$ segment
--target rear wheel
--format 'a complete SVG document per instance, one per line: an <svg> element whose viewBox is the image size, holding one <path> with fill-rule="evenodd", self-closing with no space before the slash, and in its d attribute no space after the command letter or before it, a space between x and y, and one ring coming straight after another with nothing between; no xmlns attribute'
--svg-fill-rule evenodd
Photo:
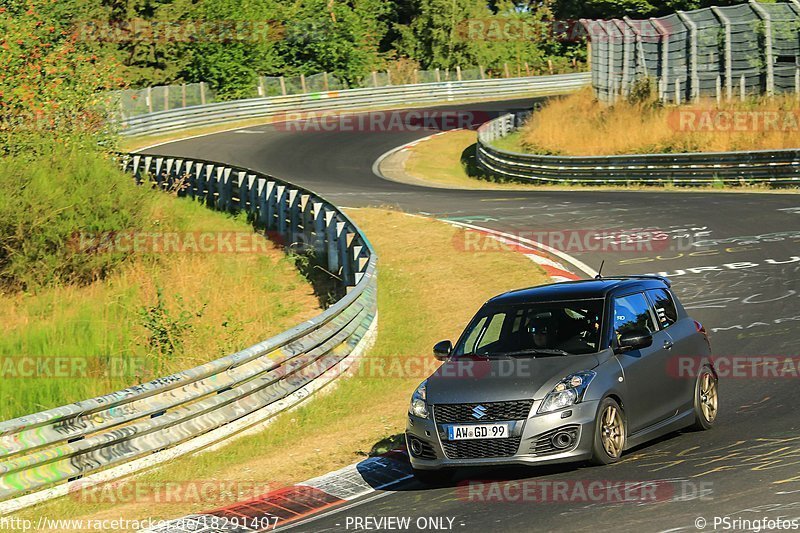
<svg viewBox="0 0 800 533"><path fill-rule="evenodd" d="M714 425L718 412L718 379L708 365L702 367L698 376L695 389L694 401L695 421L692 428L698 430L708 430Z"/></svg>
<svg viewBox="0 0 800 533"><path fill-rule="evenodd" d="M624 413L618 403L613 398L606 398L600 403L597 419L595 423L595 431L592 450L593 454L591 461L595 464L602 465L613 463L620 459L625 443L626 430Z"/></svg>
<svg viewBox="0 0 800 533"><path fill-rule="evenodd" d="M454 476L454 472L452 469L430 470L423 470L413 469L413 475L418 481L426 485L439 486L445 485L451 482Z"/></svg>

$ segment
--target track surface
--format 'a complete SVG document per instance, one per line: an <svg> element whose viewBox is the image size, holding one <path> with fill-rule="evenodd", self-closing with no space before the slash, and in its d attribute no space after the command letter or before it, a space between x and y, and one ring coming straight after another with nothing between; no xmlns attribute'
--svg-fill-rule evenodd
<svg viewBox="0 0 800 533"><path fill-rule="evenodd" d="M458 220L530 237L531 232L552 231L568 238L588 229L659 229L673 236L651 250L582 250L569 247L566 251L596 269L604 259L606 275L666 272L691 314L709 328L716 356L798 355L800 314L800 195L664 192L512 192L429 189L382 180L372 173L372 165L384 152L435 132L429 130L373 133L289 131L280 125L255 127L162 145L148 152L221 161L257 169L315 190L342 207L393 205L411 212ZM558 481L623 480L686 480L689 484L655 503L591 503L583 501L506 503L466 501L456 486L432 489L411 482L347 508L290 527L296 531L354 531L354 517L410 517L413 531L418 517L445 517L443 528L459 531L550 530L696 531L695 519L706 518L706 530L713 531L714 516L747 519L800 517L800 388L795 378L721 377L721 411L716 428L709 432L675 434L627 453L619 464L602 468L581 465L472 471L470 479ZM532 106L533 99L459 107L489 111ZM364 523L367 529L390 529L386 524Z"/></svg>

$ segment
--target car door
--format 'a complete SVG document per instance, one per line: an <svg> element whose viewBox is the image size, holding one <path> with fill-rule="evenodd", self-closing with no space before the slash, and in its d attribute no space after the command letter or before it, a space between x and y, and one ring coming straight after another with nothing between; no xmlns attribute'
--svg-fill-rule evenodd
<svg viewBox="0 0 800 533"><path fill-rule="evenodd" d="M611 305L613 334L612 342L615 346L620 335L633 329L645 329L653 336L653 344L646 348L621 353L616 356L622 368L628 392L624 407L628 420L628 426L631 434L676 414L673 404L672 380L667 375L669 355L673 342L668 333L658 327L655 317L648 300L643 291L614 297Z"/></svg>
<svg viewBox="0 0 800 533"><path fill-rule="evenodd" d="M679 314L675 304L673 295L665 289L651 289L646 292L660 327L668 334L673 343L673 347L669 350L667 375L669 391L669 406L676 411L682 411L693 408L696 375L703 357L707 352L704 338L697 330L695 322L688 317L679 320Z"/></svg>

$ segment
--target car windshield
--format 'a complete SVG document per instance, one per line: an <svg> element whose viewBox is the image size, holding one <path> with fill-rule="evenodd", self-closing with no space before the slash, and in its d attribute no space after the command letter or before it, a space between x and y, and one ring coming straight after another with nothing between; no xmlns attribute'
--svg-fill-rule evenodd
<svg viewBox="0 0 800 533"><path fill-rule="evenodd" d="M581 300L504 305L488 305L481 310L468 327L454 351L455 356L473 355L488 356L529 356L536 357L596 353L601 339L602 298Z"/></svg>

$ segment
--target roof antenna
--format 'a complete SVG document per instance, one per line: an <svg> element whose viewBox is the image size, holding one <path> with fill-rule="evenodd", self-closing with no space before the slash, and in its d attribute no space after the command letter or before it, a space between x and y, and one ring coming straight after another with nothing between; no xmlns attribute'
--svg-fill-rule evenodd
<svg viewBox="0 0 800 533"><path fill-rule="evenodd" d="M602 271L604 264L604 259L601 263L599 270L595 277L595 279L600 280L602 280Z"/></svg>

